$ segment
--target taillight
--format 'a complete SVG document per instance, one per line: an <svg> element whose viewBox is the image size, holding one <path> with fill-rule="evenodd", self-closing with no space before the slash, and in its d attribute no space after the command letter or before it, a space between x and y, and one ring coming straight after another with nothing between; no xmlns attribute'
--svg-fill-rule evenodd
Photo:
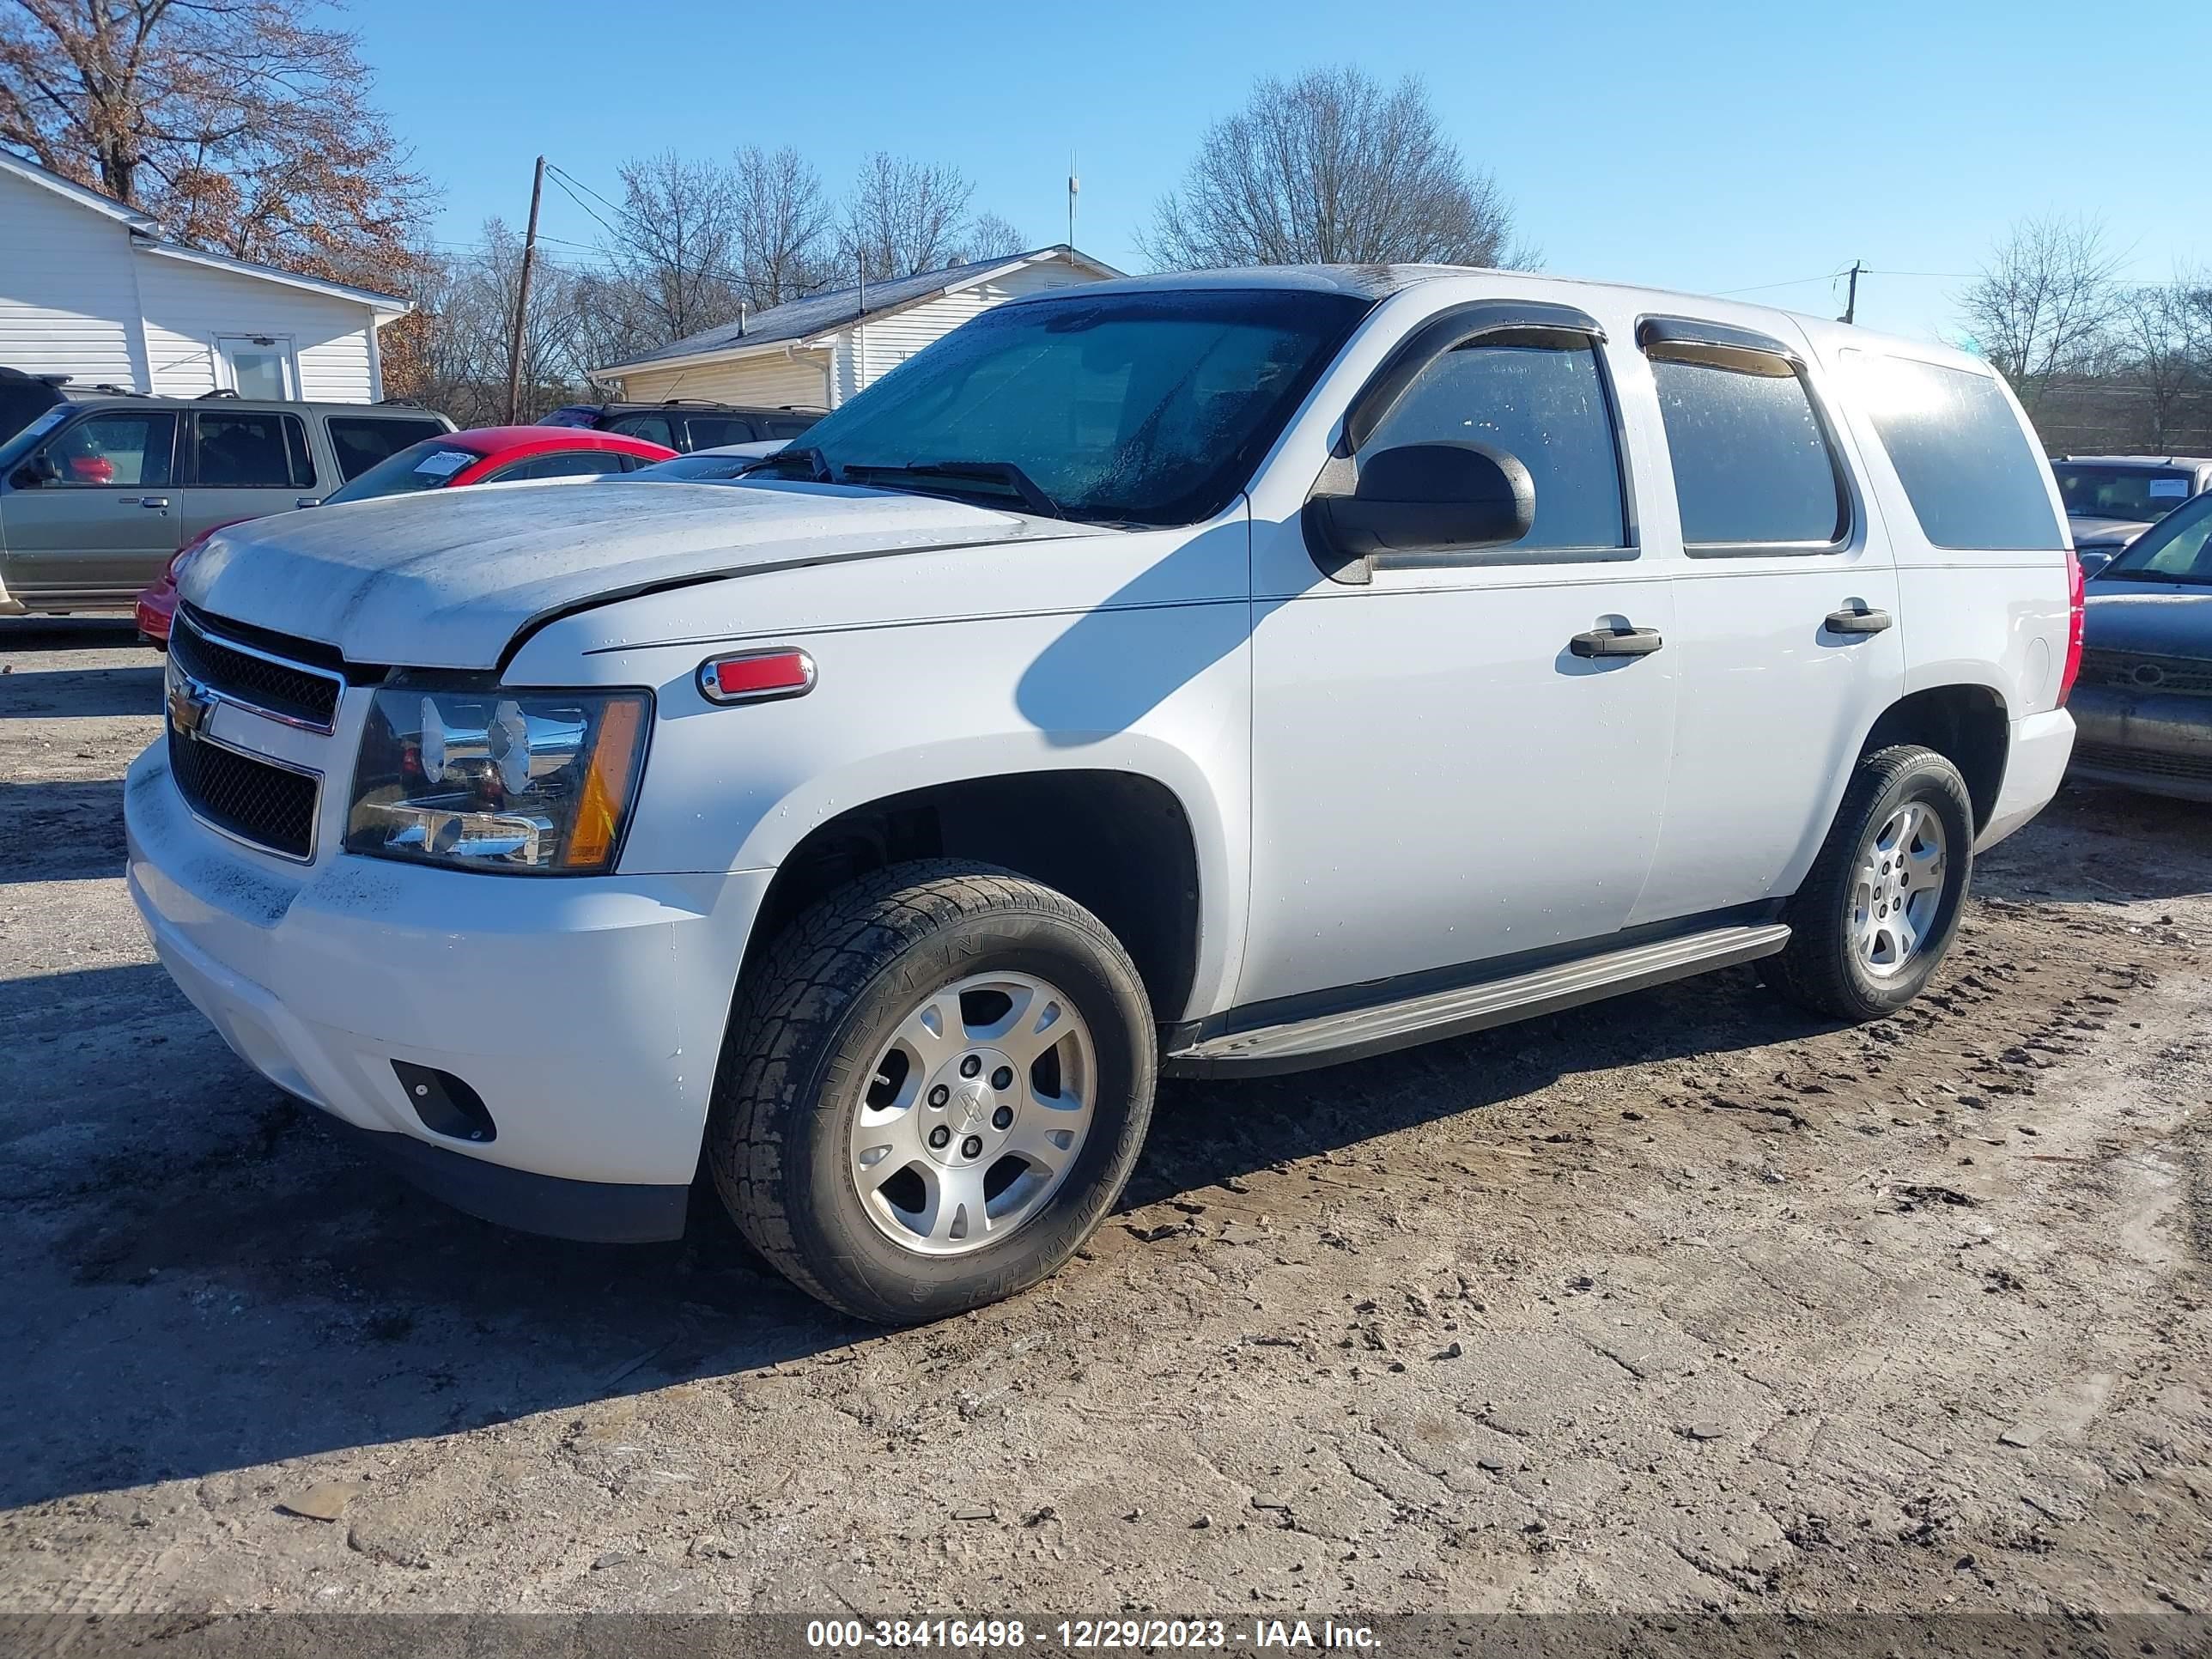
<svg viewBox="0 0 2212 1659"><path fill-rule="evenodd" d="M2069 639L2056 704L2063 708L2067 702L2081 667L2084 647L2086 616L2086 586L2084 574L2076 553L2069 548L2067 552L2069 592Z"/></svg>
<svg viewBox="0 0 2212 1659"><path fill-rule="evenodd" d="M738 703L801 696L813 689L817 675L814 662L807 652L793 647L778 647L720 656L701 664L695 680L702 696L717 703Z"/></svg>

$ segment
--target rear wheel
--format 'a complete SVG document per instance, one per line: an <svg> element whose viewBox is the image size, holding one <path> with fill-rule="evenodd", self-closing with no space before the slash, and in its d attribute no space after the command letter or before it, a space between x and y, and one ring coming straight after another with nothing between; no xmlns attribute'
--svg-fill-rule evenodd
<svg viewBox="0 0 2212 1659"><path fill-rule="evenodd" d="M796 1284L842 1310L887 1323L933 1319L1016 1292L1054 1271L1099 1224L1126 1182L1149 1121L1156 1060L1149 1007L1135 970L1115 937L1091 915L1059 892L994 867L945 860L895 866L835 894L791 925L741 994L726 1044L708 1132L709 1164L722 1200L747 1238Z"/></svg>
<svg viewBox="0 0 2212 1659"><path fill-rule="evenodd" d="M1912 1000L1932 975L1955 935L1971 878L1973 832L1972 801L1958 769L1942 756L1923 747L1899 745L1862 760L1820 853L1785 914L1793 934L1784 951L1762 964L1764 978L1791 1000L1816 1011L1855 1022L1877 1018Z"/></svg>

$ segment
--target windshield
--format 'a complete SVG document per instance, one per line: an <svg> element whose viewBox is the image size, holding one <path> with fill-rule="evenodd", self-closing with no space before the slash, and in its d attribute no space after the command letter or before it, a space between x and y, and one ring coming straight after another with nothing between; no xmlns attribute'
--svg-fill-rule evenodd
<svg viewBox="0 0 2212 1659"><path fill-rule="evenodd" d="M482 460L482 456L443 437L422 441L395 453L324 498L325 506L441 488L447 484L461 471Z"/></svg>
<svg viewBox="0 0 2212 1659"><path fill-rule="evenodd" d="M2052 466L2068 514L2153 523L2181 504L2192 493L2193 476L2190 469L2108 465L2060 462Z"/></svg>
<svg viewBox="0 0 2212 1659"><path fill-rule="evenodd" d="M2097 576L2095 580L2137 580L2191 586L2212 586L2212 492L2200 495L2171 514L2112 560Z"/></svg>
<svg viewBox="0 0 2212 1659"><path fill-rule="evenodd" d="M646 465L624 477L635 480L682 481L719 480L729 479L758 462L758 454L726 455L693 453Z"/></svg>
<svg viewBox="0 0 2212 1659"><path fill-rule="evenodd" d="M1184 525L1209 518L1225 506L1371 302L1346 295L1284 290L1190 290L1091 296L1079 289L1049 299L1000 306L947 335L810 428L799 443L765 464L764 477L861 471L866 483L1011 504L1030 495L1008 479L1028 484L1069 519L1149 525ZM941 464L988 463L997 476L936 471ZM918 469L903 478L877 469Z"/></svg>

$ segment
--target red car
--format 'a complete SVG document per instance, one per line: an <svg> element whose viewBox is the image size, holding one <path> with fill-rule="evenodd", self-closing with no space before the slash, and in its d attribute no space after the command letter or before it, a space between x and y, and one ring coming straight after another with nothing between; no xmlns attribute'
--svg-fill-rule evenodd
<svg viewBox="0 0 2212 1659"><path fill-rule="evenodd" d="M415 492L482 483L626 472L673 457L677 452L661 445L612 432L538 426L501 426L468 429L428 439L397 452L323 498L324 506ZM184 562L226 523L203 531L171 558L161 577L139 596L136 607L137 625L143 638L165 647L178 599L176 577Z"/></svg>

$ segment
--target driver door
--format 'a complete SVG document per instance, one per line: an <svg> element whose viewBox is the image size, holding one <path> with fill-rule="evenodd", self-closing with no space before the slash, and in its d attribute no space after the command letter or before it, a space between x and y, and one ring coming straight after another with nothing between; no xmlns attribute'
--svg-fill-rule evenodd
<svg viewBox="0 0 2212 1659"><path fill-rule="evenodd" d="M1351 583L1321 574L1304 542L1300 518L1255 521L1254 834L1251 912L1238 1004L1315 997L1346 1003L1389 1001L1477 963L1605 939L1626 925L1652 865L1668 780L1678 684L1670 562L1639 543L1622 456L1623 424L1595 322L1586 331L1500 328L1443 350L1421 368L1352 459L1405 444L1472 441L1517 456L1536 484L1532 529L1513 545L1376 570ZM1626 626L1656 634L1658 646L1642 656L1577 655L1575 636Z"/></svg>
<svg viewBox="0 0 2212 1659"><path fill-rule="evenodd" d="M36 608L126 605L158 577L181 541L183 493L173 483L177 416L173 411L106 408L88 413L58 429L6 483L0 502L0 546L6 548L5 583L9 593ZM32 483L24 475L42 459L52 464L52 476Z"/></svg>

